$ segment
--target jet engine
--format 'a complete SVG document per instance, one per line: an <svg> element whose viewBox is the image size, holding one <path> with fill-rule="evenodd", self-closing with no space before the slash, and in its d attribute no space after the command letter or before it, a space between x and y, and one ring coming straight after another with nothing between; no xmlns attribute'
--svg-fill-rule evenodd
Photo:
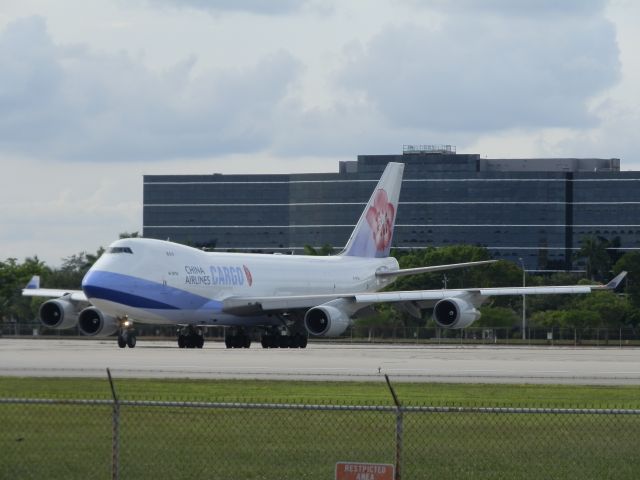
<svg viewBox="0 0 640 480"><path fill-rule="evenodd" d="M435 321L438 326L449 329L458 329L467 327L480 318L481 314L473 305L463 299L455 298L450 298L441 300L435 304L433 315Z"/></svg>
<svg viewBox="0 0 640 480"><path fill-rule="evenodd" d="M305 327L312 335L319 336L324 336L328 337L341 335L347 329L350 324L350 320L348 314L334 306L325 304L310 309L306 312L304 320Z"/></svg>
<svg viewBox="0 0 640 480"><path fill-rule="evenodd" d="M114 333L118 330L119 326L118 320L114 317L102 313L101 311L94 307L88 307L79 314L78 325L80 331L83 335L101 337L110 335Z"/></svg>
<svg viewBox="0 0 640 480"><path fill-rule="evenodd" d="M40 306L39 313L40 320L43 325L50 328L65 329L75 327L78 321L78 314L73 304L63 298L59 298L46 301Z"/></svg>

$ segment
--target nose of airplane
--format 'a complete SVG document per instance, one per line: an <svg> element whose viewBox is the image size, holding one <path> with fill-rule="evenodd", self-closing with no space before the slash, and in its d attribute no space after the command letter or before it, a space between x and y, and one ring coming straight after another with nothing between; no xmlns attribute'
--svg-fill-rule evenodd
<svg viewBox="0 0 640 480"><path fill-rule="evenodd" d="M104 276L100 274L100 272L92 267L85 275L81 283L82 289L88 299L97 297L99 298L104 295L101 295L106 287L105 280Z"/></svg>
<svg viewBox="0 0 640 480"><path fill-rule="evenodd" d="M120 287L123 282L119 281L115 273L118 269L120 260L118 256L112 254L114 248L110 246L107 250L94 264L85 275L82 281L82 288L87 298L106 298L105 295Z"/></svg>
<svg viewBox="0 0 640 480"><path fill-rule="evenodd" d="M101 308L107 308L108 304L133 305L134 306L140 304L142 299L133 279L124 275L92 268L87 273L83 279L82 284L82 288L88 300L93 304Z"/></svg>

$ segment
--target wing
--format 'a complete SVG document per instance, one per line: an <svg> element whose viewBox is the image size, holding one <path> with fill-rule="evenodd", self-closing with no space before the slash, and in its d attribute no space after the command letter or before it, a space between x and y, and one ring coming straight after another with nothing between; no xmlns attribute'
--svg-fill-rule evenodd
<svg viewBox="0 0 640 480"><path fill-rule="evenodd" d="M264 312L275 311L285 311L298 309L311 308L338 299L342 299L362 307L378 303L410 303L414 302L427 303L454 298L464 298L472 300L474 304L480 304L486 299L492 296L518 295L585 294L598 290L615 290L628 272L622 272L606 285L537 286L531 287L511 287L425 290L386 292L339 294L300 296L246 297L231 297L224 300L223 305L223 311L238 315L252 315Z"/></svg>
<svg viewBox="0 0 640 480"><path fill-rule="evenodd" d="M87 298L83 291L77 290L68 290L46 289L22 289L22 295L29 297L47 297L52 298L63 297L67 296L71 300L81 302L88 302Z"/></svg>

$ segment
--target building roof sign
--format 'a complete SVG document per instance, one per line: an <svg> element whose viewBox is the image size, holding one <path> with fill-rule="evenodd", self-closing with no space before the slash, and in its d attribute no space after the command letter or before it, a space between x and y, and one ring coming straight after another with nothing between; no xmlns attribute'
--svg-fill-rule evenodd
<svg viewBox="0 0 640 480"><path fill-rule="evenodd" d="M409 145L405 144L403 147L403 155L410 154L423 154L428 153L451 154L456 154L456 146L448 145Z"/></svg>

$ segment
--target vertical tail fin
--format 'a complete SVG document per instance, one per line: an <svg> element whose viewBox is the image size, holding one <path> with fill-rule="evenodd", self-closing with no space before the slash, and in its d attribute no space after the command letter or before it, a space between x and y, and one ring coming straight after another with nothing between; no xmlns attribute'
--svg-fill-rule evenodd
<svg viewBox="0 0 640 480"><path fill-rule="evenodd" d="M363 257L385 257L389 256L392 240L404 168L404 164L391 162L386 167L355 228L350 237L341 255Z"/></svg>

